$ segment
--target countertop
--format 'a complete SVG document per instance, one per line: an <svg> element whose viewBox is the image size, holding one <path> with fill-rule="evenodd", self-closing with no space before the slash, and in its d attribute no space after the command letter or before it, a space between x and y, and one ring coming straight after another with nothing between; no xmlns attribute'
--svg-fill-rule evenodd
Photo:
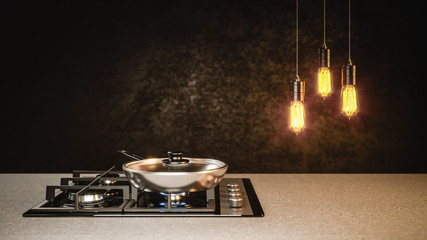
<svg viewBox="0 0 427 240"><path fill-rule="evenodd" d="M134 217L112 218L85 218L81 217L67 218L22 218L24 212L43 200L45 195L45 185L57 185L60 177L70 176L70 174L0 174L0 239L163 239L370 239L427 239L427 174L227 174L226 177L243 177L250 178L266 215L260 218L138 218Z"/></svg>

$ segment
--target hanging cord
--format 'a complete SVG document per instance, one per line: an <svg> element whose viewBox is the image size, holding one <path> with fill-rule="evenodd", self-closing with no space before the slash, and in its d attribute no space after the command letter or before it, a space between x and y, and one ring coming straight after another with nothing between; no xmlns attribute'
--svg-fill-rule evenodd
<svg viewBox="0 0 427 240"><path fill-rule="evenodd" d="M324 46L326 46L326 0L324 0Z"/></svg>
<svg viewBox="0 0 427 240"><path fill-rule="evenodd" d="M296 0L296 76L298 76L298 0Z"/></svg>
<svg viewBox="0 0 427 240"><path fill-rule="evenodd" d="M351 44L351 0L349 0L349 20L348 18L349 22L349 34L348 38L349 42L349 62L351 62L351 46L350 48Z"/></svg>

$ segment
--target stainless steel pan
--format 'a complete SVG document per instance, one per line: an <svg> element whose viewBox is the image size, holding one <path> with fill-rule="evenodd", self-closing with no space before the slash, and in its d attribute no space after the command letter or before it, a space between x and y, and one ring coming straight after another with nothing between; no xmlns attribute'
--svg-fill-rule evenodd
<svg viewBox="0 0 427 240"><path fill-rule="evenodd" d="M146 191L171 193L188 192L203 191L217 186L228 169L228 165L221 161L213 159L201 158L182 158L182 152L168 152L169 158L151 158L145 159L122 149L121 153L136 160L131 162L125 163L122 168L131 184L138 189Z"/></svg>

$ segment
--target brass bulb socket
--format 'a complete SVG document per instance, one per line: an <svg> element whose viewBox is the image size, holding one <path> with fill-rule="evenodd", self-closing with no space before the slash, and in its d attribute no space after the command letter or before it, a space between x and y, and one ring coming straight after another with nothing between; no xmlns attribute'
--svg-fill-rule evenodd
<svg viewBox="0 0 427 240"><path fill-rule="evenodd" d="M351 63L346 64L348 65L343 65L342 70L342 85L356 85L356 65L352 65Z"/></svg>
<svg viewBox="0 0 427 240"><path fill-rule="evenodd" d="M318 68L322 68L325 67L330 68L330 49L326 48L326 46L322 46L324 47L318 49Z"/></svg>
<svg viewBox="0 0 427 240"><path fill-rule="evenodd" d="M296 80L290 82L290 101L300 101L304 102L305 92L305 81L301 81L298 76L297 76Z"/></svg>

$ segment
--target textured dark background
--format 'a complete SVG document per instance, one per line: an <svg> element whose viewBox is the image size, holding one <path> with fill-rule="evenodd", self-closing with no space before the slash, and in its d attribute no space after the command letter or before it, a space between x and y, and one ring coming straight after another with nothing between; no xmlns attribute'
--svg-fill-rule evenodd
<svg viewBox="0 0 427 240"><path fill-rule="evenodd" d="M186 1L118 1L109 3L102 1L1 1L1 9L2 105L2 172L68 172L74 169L107 169L114 164L119 168L126 159L118 156L116 150L125 149L145 157L154 156L164 157L168 150L180 149L188 157L208 157L223 160L229 164L229 172L427 172L421 144L422 99L420 83L425 82L422 57L425 16L420 14L421 9L404 3L394 4L388 1L352 1L352 60L357 66L358 92L360 96L360 113L349 121L338 112L339 99L340 69L348 60L347 0L327 0L327 43L332 52L333 96L325 100L315 95L316 54L323 41L323 0L300 0L300 59L299 75L307 84L306 99L307 129L297 136L287 128L288 104L288 83L295 78L295 1Z"/></svg>

